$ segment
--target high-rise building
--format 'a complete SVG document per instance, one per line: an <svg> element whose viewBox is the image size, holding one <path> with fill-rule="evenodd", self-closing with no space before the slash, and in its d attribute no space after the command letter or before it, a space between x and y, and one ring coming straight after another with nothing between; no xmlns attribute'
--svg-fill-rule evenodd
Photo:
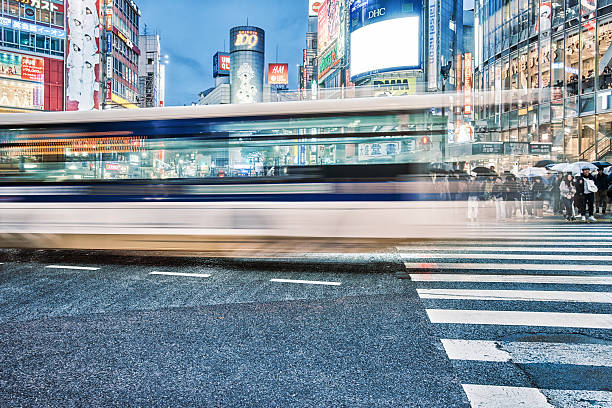
<svg viewBox="0 0 612 408"><path fill-rule="evenodd" d="M162 92L164 87L162 84L165 80L164 64L162 63L161 48L159 35L155 34L153 35L141 35L139 38L139 44L141 52L138 71L139 79L139 106L143 108L163 106L164 102Z"/></svg>
<svg viewBox="0 0 612 408"><path fill-rule="evenodd" d="M65 106L64 81L66 38L66 5L63 0L45 1L24 0L16 1L1 0L0 5L0 24L2 32L0 39L0 112L55 111L63 110Z"/></svg>
<svg viewBox="0 0 612 408"><path fill-rule="evenodd" d="M141 11L133 0L104 0L104 25L103 33L105 57L103 75L103 82L104 96L102 105L106 108L136 108L140 106L139 95L139 57L141 57L141 51L139 47L139 23Z"/></svg>
<svg viewBox="0 0 612 408"><path fill-rule="evenodd" d="M542 158L567 161L582 160L589 161L612 158L612 6L609 1L577 0L558 1L516 0L501 2L477 0L475 6L476 53L474 79L477 89L495 92L494 104L480 103L475 113L479 131L476 136L483 143L501 145L500 154L481 158L526 164ZM537 88L537 98L510 98L509 93L528 95Z"/></svg>
<svg viewBox="0 0 612 408"><path fill-rule="evenodd" d="M321 1L309 0L308 19L308 27L306 35L306 48L303 49L303 59L302 64L299 68L299 84L298 88L302 97L306 96L308 90L311 90L314 82L316 88L318 71L317 70L317 53L318 47L317 43L318 39L318 12L321 5Z"/></svg>

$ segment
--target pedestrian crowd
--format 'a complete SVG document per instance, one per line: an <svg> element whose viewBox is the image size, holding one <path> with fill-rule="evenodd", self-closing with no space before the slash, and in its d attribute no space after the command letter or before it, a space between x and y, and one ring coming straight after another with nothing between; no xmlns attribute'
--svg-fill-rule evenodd
<svg viewBox="0 0 612 408"><path fill-rule="evenodd" d="M549 212L562 216L568 221L580 220L592 222L596 221L595 214L606 215L608 201L612 198L611 177L600 170L593 174L589 168L584 168L579 175L551 173L549 177L517 177L509 173L501 175L491 174L469 176L457 174L434 179L435 191L440 200L467 201L467 218L472 222L492 217L494 207L495 219L499 221L511 220L517 217L543 219L545 206Z"/></svg>

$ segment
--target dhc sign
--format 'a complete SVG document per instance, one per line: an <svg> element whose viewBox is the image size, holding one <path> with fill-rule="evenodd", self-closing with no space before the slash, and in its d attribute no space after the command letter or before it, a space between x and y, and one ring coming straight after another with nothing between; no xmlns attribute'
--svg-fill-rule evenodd
<svg viewBox="0 0 612 408"><path fill-rule="evenodd" d="M369 11L368 14L368 19L370 19L384 16L386 12L386 8L380 8L378 9Z"/></svg>

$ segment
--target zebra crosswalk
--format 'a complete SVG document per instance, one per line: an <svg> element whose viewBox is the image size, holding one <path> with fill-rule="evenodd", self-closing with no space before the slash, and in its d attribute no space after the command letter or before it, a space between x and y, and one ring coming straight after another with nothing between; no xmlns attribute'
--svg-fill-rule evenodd
<svg viewBox="0 0 612 408"><path fill-rule="evenodd" d="M599 225L595 228L585 225L546 225L497 227L496 236L501 232L506 240L488 240L486 230L474 232L477 241L443 242L397 247L407 270L407 277L414 282L430 322L434 325L444 351L452 363L472 407L495 408L524 406L533 408L548 407L612 407L612 246L607 245L612 233L612 225Z"/></svg>

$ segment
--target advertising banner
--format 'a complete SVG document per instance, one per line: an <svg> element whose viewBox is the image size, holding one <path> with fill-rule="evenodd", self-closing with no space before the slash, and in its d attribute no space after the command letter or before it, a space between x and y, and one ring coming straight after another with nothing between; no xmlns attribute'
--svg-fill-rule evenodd
<svg viewBox="0 0 612 408"><path fill-rule="evenodd" d="M14 108L32 109L43 110L44 108L44 84L41 83L27 82L11 79L0 79L0 106Z"/></svg>
<svg viewBox="0 0 612 408"><path fill-rule="evenodd" d="M363 160L381 158L387 157L394 156L401 153L401 146L400 142L389 142L385 143L376 143L358 144L358 154L359 160Z"/></svg>
<svg viewBox="0 0 612 408"><path fill-rule="evenodd" d="M271 85L286 85L289 83L288 64L286 63L282 64L276 63L272 63L274 64L269 64L268 71L268 83Z"/></svg>
<svg viewBox="0 0 612 408"><path fill-rule="evenodd" d="M66 110L70 111L81 110L89 111L100 107L100 39L100 0L66 0L67 14L67 27L68 31L66 67L67 75Z"/></svg>
<svg viewBox="0 0 612 408"><path fill-rule="evenodd" d="M19 79L44 83L44 59L40 58L32 57L6 52L0 52L0 77Z"/></svg>
<svg viewBox="0 0 612 408"><path fill-rule="evenodd" d="M319 69L318 79L320 79L324 76L334 67L340 63L340 60L337 55L337 48L335 44L324 56L320 58L318 69Z"/></svg>
<svg viewBox="0 0 612 408"><path fill-rule="evenodd" d="M340 24L340 7L339 0L325 0L320 7L318 15L318 52L320 53L326 50L332 43L338 39Z"/></svg>
<svg viewBox="0 0 612 408"><path fill-rule="evenodd" d="M7 17L0 17L0 26L28 32L60 38L66 38L66 33L64 30L48 27L43 26L32 23L17 20Z"/></svg>

